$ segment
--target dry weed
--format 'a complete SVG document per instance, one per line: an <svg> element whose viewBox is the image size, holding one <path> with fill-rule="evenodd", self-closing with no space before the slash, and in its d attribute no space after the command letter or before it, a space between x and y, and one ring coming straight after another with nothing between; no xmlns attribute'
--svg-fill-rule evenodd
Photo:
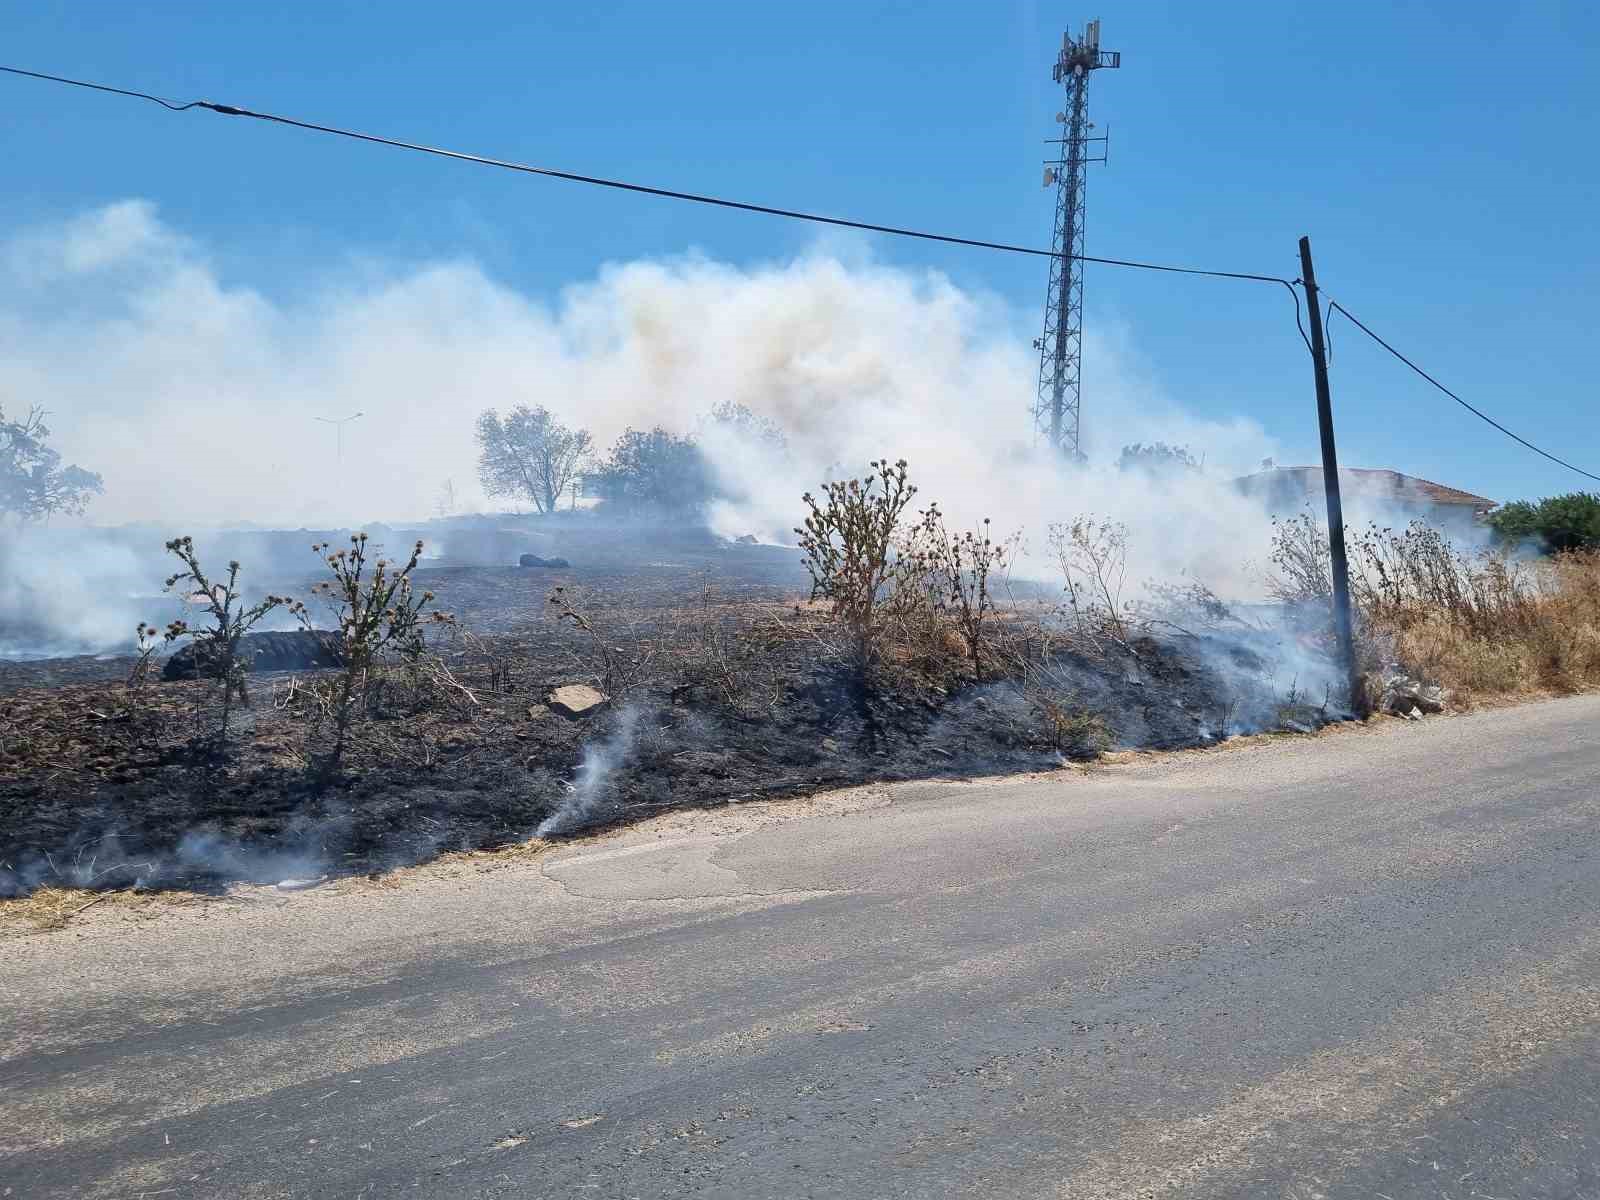
<svg viewBox="0 0 1600 1200"><path fill-rule="evenodd" d="M1405 535L1385 539L1391 554L1402 540L1401 568L1410 572L1397 583L1393 573L1377 576L1383 590L1365 597L1364 616L1371 627L1390 636L1403 668L1453 691L1460 702L1471 703L1473 697L1573 691L1600 684L1600 552L1570 552L1548 560L1517 561L1492 552L1474 557L1444 550L1414 528Z"/></svg>
<svg viewBox="0 0 1600 1200"><path fill-rule="evenodd" d="M211 898L193 892L117 890L97 891L44 884L26 896L0 899L0 940L54 931L64 928L79 915L98 906L112 906L131 912L154 908L209 902Z"/></svg>

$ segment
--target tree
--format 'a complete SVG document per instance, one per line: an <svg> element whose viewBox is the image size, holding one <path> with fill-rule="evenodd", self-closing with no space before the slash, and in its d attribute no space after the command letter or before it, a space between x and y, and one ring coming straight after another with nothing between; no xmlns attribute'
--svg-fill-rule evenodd
<svg viewBox="0 0 1600 1200"><path fill-rule="evenodd" d="M1519 501L1506 504L1489 516L1488 523L1500 539L1507 541L1537 540L1548 554L1572 550L1600 548L1600 494L1575 492L1543 499L1537 502Z"/></svg>
<svg viewBox="0 0 1600 1200"><path fill-rule="evenodd" d="M756 413L745 405L729 400L717 404L702 422L726 430L742 441L781 453L788 448L788 439L783 429L771 418Z"/></svg>
<svg viewBox="0 0 1600 1200"><path fill-rule="evenodd" d="M1137 443L1123 446L1117 465L1120 470L1139 469L1153 474L1171 471L1199 471L1200 465L1185 446L1174 446L1159 442L1149 445Z"/></svg>
<svg viewBox="0 0 1600 1200"><path fill-rule="evenodd" d="M624 509L636 511L648 509L680 513L692 512L704 507L713 494L710 468L703 452L692 438L673 434L659 426L647 432L627 428L614 445L605 463L588 476L593 491L607 501Z"/></svg>
<svg viewBox="0 0 1600 1200"><path fill-rule="evenodd" d="M21 421L7 420L0 406L0 514L12 517L19 523L45 520L55 513L80 514L92 497L103 492L102 476L74 465L61 467L59 453L47 445L50 431L44 422L46 412L33 407Z"/></svg>
<svg viewBox="0 0 1600 1200"><path fill-rule="evenodd" d="M539 513L554 513L560 499L582 471L593 449L589 431L564 427L544 407L517 406L502 420L495 410L486 410L478 417L476 435L479 451L479 474L485 491L491 496L514 495L531 501Z"/></svg>

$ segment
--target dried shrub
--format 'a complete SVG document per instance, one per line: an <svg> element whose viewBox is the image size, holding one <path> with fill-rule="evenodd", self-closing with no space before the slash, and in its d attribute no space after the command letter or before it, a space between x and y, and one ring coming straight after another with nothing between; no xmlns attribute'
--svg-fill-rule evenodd
<svg viewBox="0 0 1600 1200"><path fill-rule="evenodd" d="M345 665L335 687L321 696L321 706L334 725L334 741L322 766L326 773L336 772L342 762L358 690L364 691L377 667L387 659L396 659L415 667L427 652L425 626L452 623L450 613L424 611L434 598L432 591L415 592L411 578L423 550L423 541L417 541L403 567L381 557L368 564L368 535L361 531L350 537L350 546L334 551L327 542L313 545L334 576L313 586L312 594L323 601L333 616ZM294 601L290 608L308 630L315 628L306 605Z"/></svg>
<svg viewBox="0 0 1600 1200"><path fill-rule="evenodd" d="M1391 634L1397 661L1410 673L1443 686L1470 700L1473 694L1501 694L1542 690L1569 692L1600 684L1600 553L1582 550L1531 562L1508 561L1493 555L1463 564L1462 595L1452 605L1387 604L1374 620Z"/></svg>
<svg viewBox="0 0 1600 1200"><path fill-rule="evenodd" d="M670 693L674 702L695 692L709 697L726 712L747 721L770 714L782 701L789 688L778 652L795 632L779 620L770 619L752 622L720 604L710 585L702 587L700 602L670 634L677 682Z"/></svg>
<svg viewBox="0 0 1600 1200"><path fill-rule="evenodd" d="M1209 586L1197 580L1190 579L1180 583L1147 582L1145 586L1149 598L1145 607L1146 616L1150 624L1169 628L1183 634L1195 637L1196 631L1213 632L1233 628L1258 628L1241 616Z"/></svg>
<svg viewBox="0 0 1600 1200"><path fill-rule="evenodd" d="M1517 559L1501 547L1473 552L1454 544L1443 532L1418 519L1401 531L1373 525L1347 540L1360 669L1370 677L1396 666L1411 676L1443 686L1469 702L1474 694L1505 694L1543 689L1565 691L1600 684L1600 551L1573 551L1547 559ZM1327 535L1309 512L1275 530L1273 560L1281 573L1270 585L1274 595L1328 625L1328 593L1319 590L1328 551ZM1369 692L1378 685L1369 677Z"/></svg>
<svg viewBox="0 0 1600 1200"><path fill-rule="evenodd" d="M1105 752L1114 743L1111 730L1102 716L1078 705L1069 697L1041 687L1024 688L1024 695L1043 724L1052 749L1063 757L1078 760L1092 759Z"/></svg>
<svg viewBox="0 0 1600 1200"><path fill-rule="evenodd" d="M221 690L218 742L226 744L235 694L242 706L249 706L244 667L237 654L241 638L271 611L283 605L298 609L298 603L272 594L251 606L243 605L237 585L241 567L237 560L229 561L226 581L213 583L200 564L191 537L185 536L168 541L165 548L179 559L185 568L168 577L164 584L169 592L183 582L191 600L200 601L212 624L198 628L181 619L172 621L162 635L167 644L187 639L192 645L197 676L216 681ZM139 632L141 643L145 640L148 628L141 624Z"/></svg>
<svg viewBox="0 0 1600 1200"><path fill-rule="evenodd" d="M808 492L802 498L809 511L802 528L795 528L805 567L812 580L811 599L828 602L832 616L847 633L852 662L862 675L878 657L882 630L923 599L918 585L927 567L914 552L906 553L900 523L918 489L909 482L906 461L869 463L872 472L863 478L826 483L821 499Z"/></svg>
<svg viewBox="0 0 1600 1200"><path fill-rule="evenodd" d="M936 631L936 647L946 655L970 657L974 677L982 682L987 651L986 633L996 610L994 586L999 583L1017 543L1017 536L996 542L990 535L990 518L984 518L978 530L949 534L936 503L925 510L910 542L920 564L932 613L952 619L956 628Z"/></svg>
<svg viewBox="0 0 1600 1200"><path fill-rule="evenodd" d="M125 679L124 688L130 699L140 694L148 683L152 657L161 644L160 633L154 625L141 621L136 625L134 652L134 660Z"/></svg>
<svg viewBox="0 0 1600 1200"><path fill-rule="evenodd" d="M1293 518L1285 520L1273 517L1269 559L1277 573L1267 579L1268 592L1275 599L1291 607L1330 602L1332 593L1331 556L1328 536L1317 518L1308 508Z"/></svg>
<svg viewBox="0 0 1600 1200"><path fill-rule="evenodd" d="M1524 628L1537 620L1533 565L1512 560L1500 549L1469 554L1452 543L1441 531L1417 519L1400 532L1372 525L1349 541L1353 600L1367 617L1383 625L1400 628L1427 614L1446 613L1454 623L1475 634L1499 634L1510 628Z"/></svg>
<svg viewBox="0 0 1600 1200"><path fill-rule="evenodd" d="M619 699L641 688L656 675L666 648L664 639L642 630L638 624L626 627L601 620L588 603L564 587L557 586L550 595L547 602L555 609L557 621L568 623L585 635L583 665L597 680L608 697Z"/></svg>
<svg viewBox="0 0 1600 1200"><path fill-rule="evenodd" d="M1132 602L1123 598L1127 577L1128 533L1125 525L1107 520L1083 516L1070 522L1050 525L1048 541L1063 577L1066 601L1061 614L1079 650L1090 652L1102 651L1109 642L1132 654L1130 639L1143 631L1143 623Z"/></svg>
<svg viewBox="0 0 1600 1200"><path fill-rule="evenodd" d="M482 682L475 685L492 694L507 694L517 691L514 661L504 644L486 639L458 624L452 630L457 655L464 657L481 675Z"/></svg>
<svg viewBox="0 0 1600 1200"><path fill-rule="evenodd" d="M149 683L155 653L166 643L161 631L153 625L142 621L136 625L133 660L120 693L107 704L116 713L116 719L131 730L142 729L146 735L152 733L157 707L149 703Z"/></svg>

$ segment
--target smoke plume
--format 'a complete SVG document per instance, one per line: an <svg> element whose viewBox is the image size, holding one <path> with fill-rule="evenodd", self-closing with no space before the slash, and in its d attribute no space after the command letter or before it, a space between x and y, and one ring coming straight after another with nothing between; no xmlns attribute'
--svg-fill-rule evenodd
<svg viewBox="0 0 1600 1200"><path fill-rule="evenodd" d="M535 832L538 837L556 836L580 826L599 809L606 797L607 787L617 768L623 764L636 743L641 713L637 707L628 704L618 712L614 726L608 734L585 745L579 767L566 795L557 810L539 824Z"/></svg>
<svg viewBox="0 0 1600 1200"><path fill-rule="evenodd" d="M1226 585L1246 549L1265 545L1265 516L1220 480L1253 467L1275 449L1252 422L1195 417L1145 383L1118 339L1088 338L1095 383L1086 408L1091 466L1071 473L1033 446L1026 409L1034 390L1033 317L939 275L818 251L785 262L739 267L696 256L608 265L546 304L497 281L482 264L454 261L334 269L280 297L222 271L205 245L166 225L148 202L129 200L13 236L0 250L0 395L8 406L46 405L64 457L103 473L107 490L90 519L120 515L190 527L240 520L291 527L425 516L447 478L466 507L487 503L476 491L473 418L482 408L541 403L606 445L628 425L690 431L713 405L732 400L774 420L789 436L786 456L709 430L706 443L729 496L711 515L718 532L785 537L796 522L799 496L829 473L858 474L873 457L907 458L923 494L961 523L986 516L1041 547L1047 523L1090 512L1130 525L1135 577L1193 572ZM1126 476L1109 465L1124 442L1184 442L1207 462L1205 474L1162 480ZM345 427L341 466L332 427L315 419L365 413Z"/></svg>

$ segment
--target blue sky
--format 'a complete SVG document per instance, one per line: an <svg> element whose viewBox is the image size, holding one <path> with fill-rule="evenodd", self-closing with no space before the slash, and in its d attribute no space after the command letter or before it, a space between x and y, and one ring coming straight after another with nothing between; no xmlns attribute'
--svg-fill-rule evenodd
<svg viewBox="0 0 1600 1200"><path fill-rule="evenodd" d="M1456 389L1533 440L1600 473L1600 439L1588 353L1600 244L1594 129L1600 98L1600 16L1590 4L1103 4L1097 12L1042 4L856 3L844 4L386 5L10 4L0 9L4 62L184 98L203 97L510 158L763 202L1028 244L1048 244L1051 205L1039 171L1060 99L1048 72L1063 27L1096 15L1124 67L1095 77L1090 111L1112 133L1111 162L1090 177L1088 253L1295 276L1297 236L1311 234L1324 287ZM328 257L475 258L497 279L537 297L593 276L600 264L697 250L735 264L778 260L816 244L813 228L479 169L198 112L170 116L154 106L0 77L8 118L0 135L9 223L26 226L133 196L154 201L166 223L206 244L224 271L281 294ZM1195 412L1257 419L1295 460L1311 461L1316 443L1310 371L1283 289L1099 268L1087 275L1087 321L1126 344L1149 379ZM1349 328L1335 325L1333 383L1343 462L1393 467L1504 499L1595 486L1525 452L1427 388ZM873 238L878 261L943 271L960 285L997 292L1031 325L1046 284L1043 261ZM1096 405L1093 359L1085 367L1085 422L1115 425L1117 413Z"/></svg>

